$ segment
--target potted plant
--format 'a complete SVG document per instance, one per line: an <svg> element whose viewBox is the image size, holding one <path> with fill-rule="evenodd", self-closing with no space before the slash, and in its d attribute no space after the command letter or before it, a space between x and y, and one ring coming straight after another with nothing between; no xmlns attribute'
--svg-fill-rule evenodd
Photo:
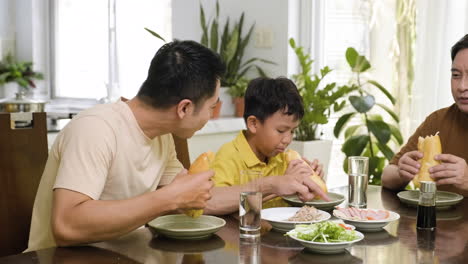
<svg viewBox="0 0 468 264"><path fill-rule="evenodd" d="M217 0L215 16L210 21L206 21L205 12L203 7L200 3L200 23L202 30L202 35L200 43L205 46L220 54L222 60L226 66L226 72L224 76L221 80L221 87L227 87L227 93L233 97L233 101L237 103L242 109L236 110L237 116L243 116L243 98L248 81L246 74L252 69L256 69L260 76L266 76L264 71L256 62L275 64L274 62L254 57L247 60L244 59L245 50L250 40L255 25L251 25L247 33L244 36L244 13L241 14L238 22L234 22L232 29L229 16L224 26L220 27L219 20L219 16L220 10L218 1ZM218 33L222 27L222 34Z"/></svg>
<svg viewBox="0 0 468 264"><path fill-rule="evenodd" d="M35 80L43 80L43 74L38 72L33 71L32 67L33 63L31 62L22 62L16 61L12 55L8 54L3 61L0 62L0 84L6 89L6 85L14 85L8 90L12 90L13 94L18 92L20 93L24 93L28 92L30 88L36 87Z"/></svg>
<svg viewBox="0 0 468 264"><path fill-rule="evenodd" d="M330 157L332 144L332 140L320 140L322 133L319 129L320 125L327 124L332 111L337 112L344 108L346 104L345 96L356 88L347 86L337 86L335 82L321 85L323 80L331 70L327 66L320 70L320 74L312 74L312 65L313 61L310 57L310 54L304 52L303 47L297 46L293 38L289 40L290 47L294 50L300 64L300 72L293 76L300 93L303 99L304 107L304 116L295 132L295 137L291 147L306 157L311 158L317 158L323 163L325 171L327 169Z"/></svg>
<svg viewBox="0 0 468 264"><path fill-rule="evenodd" d="M382 93L388 98L392 105L395 105L396 99L380 84L374 80L364 78L363 73L367 72L372 67L365 56L359 54L355 49L350 47L346 52L346 59L354 75L350 81L350 85L353 89L354 93L348 98L353 110L343 115L338 119L334 129L334 137L339 137L340 133L345 130L344 134L345 140L342 149L346 156L344 163L345 172L347 168L347 157L352 156L365 156L369 157L369 184L380 185L382 172L385 165L394 155L393 150L388 146L391 142L398 146L404 142L400 131L398 127L399 119L397 115L388 107L381 103L377 103L375 98L372 93L377 90ZM360 116L360 123L353 125L347 125L348 121L354 116ZM377 111L380 110L386 114L386 119Z"/></svg>

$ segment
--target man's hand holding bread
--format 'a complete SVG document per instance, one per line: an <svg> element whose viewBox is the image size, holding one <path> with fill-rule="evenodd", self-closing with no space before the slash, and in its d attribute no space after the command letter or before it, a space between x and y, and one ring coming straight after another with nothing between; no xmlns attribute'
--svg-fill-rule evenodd
<svg viewBox="0 0 468 264"><path fill-rule="evenodd" d="M211 152L204 152L191 164L189 171L185 170L185 169L177 175L173 182L166 187L172 188L171 191L175 192L175 196L177 200L178 208L183 211L189 216L194 217L199 217L203 212L203 208L206 207L207 201L212 198L210 192L214 185L211 179L214 175L214 171L210 170L210 165L215 155Z"/></svg>
<svg viewBox="0 0 468 264"><path fill-rule="evenodd" d="M407 182L412 180L416 187L419 187L420 181L436 181L437 185L445 185L450 184L462 189L468 189L468 167L465 160L452 154L442 154L442 148L439 135L437 133L436 135L424 137L420 137L418 141L418 150L405 153L400 159L398 165L400 177Z"/></svg>

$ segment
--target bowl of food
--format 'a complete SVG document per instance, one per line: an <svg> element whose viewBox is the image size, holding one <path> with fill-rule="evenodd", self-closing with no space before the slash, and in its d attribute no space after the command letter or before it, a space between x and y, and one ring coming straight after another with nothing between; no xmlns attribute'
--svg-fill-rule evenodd
<svg viewBox="0 0 468 264"><path fill-rule="evenodd" d="M296 224L307 224L319 222L327 220L332 216L329 213L322 211L310 206L305 206L301 207L280 207L264 209L261 212L261 218L269 222L274 230L282 232L286 232L294 229Z"/></svg>
<svg viewBox="0 0 468 264"><path fill-rule="evenodd" d="M286 233L286 235L299 242L308 250L314 252L322 254L335 254L344 252L346 248L351 246L355 243L361 241L365 236L361 233L354 230L350 227L333 221L325 221L323 222L304 225L296 225L294 229Z"/></svg>
<svg viewBox="0 0 468 264"><path fill-rule="evenodd" d="M343 208L337 207L333 212L334 216L350 224L355 226L357 230L368 232L376 232L381 231L383 227L384 227L391 222L398 220L401 217L398 213L386 210L380 209L369 209L347 208Z"/></svg>

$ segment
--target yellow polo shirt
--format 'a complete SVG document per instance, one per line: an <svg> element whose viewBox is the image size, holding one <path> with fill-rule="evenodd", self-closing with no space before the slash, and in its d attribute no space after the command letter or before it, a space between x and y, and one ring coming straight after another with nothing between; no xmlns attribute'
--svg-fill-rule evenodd
<svg viewBox="0 0 468 264"><path fill-rule="evenodd" d="M212 179L216 186L233 186L245 184L255 179L254 176L246 177L248 176L241 176L241 171L246 170L252 170L261 172L261 177L281 175L284 175L288 165L284 153L281 153L269 159L268 164L259 160L252 150L245 137L244 131L240 131L238 135L234 140L223 145L216 154L212 167L215 172L215 175ZM263 208L280 207L289 206L282 198L278 197L263 203Z"/></svg>

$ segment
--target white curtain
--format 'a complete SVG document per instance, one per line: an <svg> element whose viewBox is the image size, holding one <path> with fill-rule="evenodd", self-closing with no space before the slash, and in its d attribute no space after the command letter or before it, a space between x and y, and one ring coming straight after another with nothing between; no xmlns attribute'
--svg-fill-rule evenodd
<svg viewBox="0 0 468 264"><path fill-rule="evenodd" d="M452 46L468 32L468 0L452 0L448 1L430 0L417 0L416 39L416 44L415 51L416 55L415 72L415 79L413 91L413 100L411 115L411 131L414 131L429 114L438 109L449 106L454 102L451 94L450 81L450 74L451 63L450 50Z"/></svg>

